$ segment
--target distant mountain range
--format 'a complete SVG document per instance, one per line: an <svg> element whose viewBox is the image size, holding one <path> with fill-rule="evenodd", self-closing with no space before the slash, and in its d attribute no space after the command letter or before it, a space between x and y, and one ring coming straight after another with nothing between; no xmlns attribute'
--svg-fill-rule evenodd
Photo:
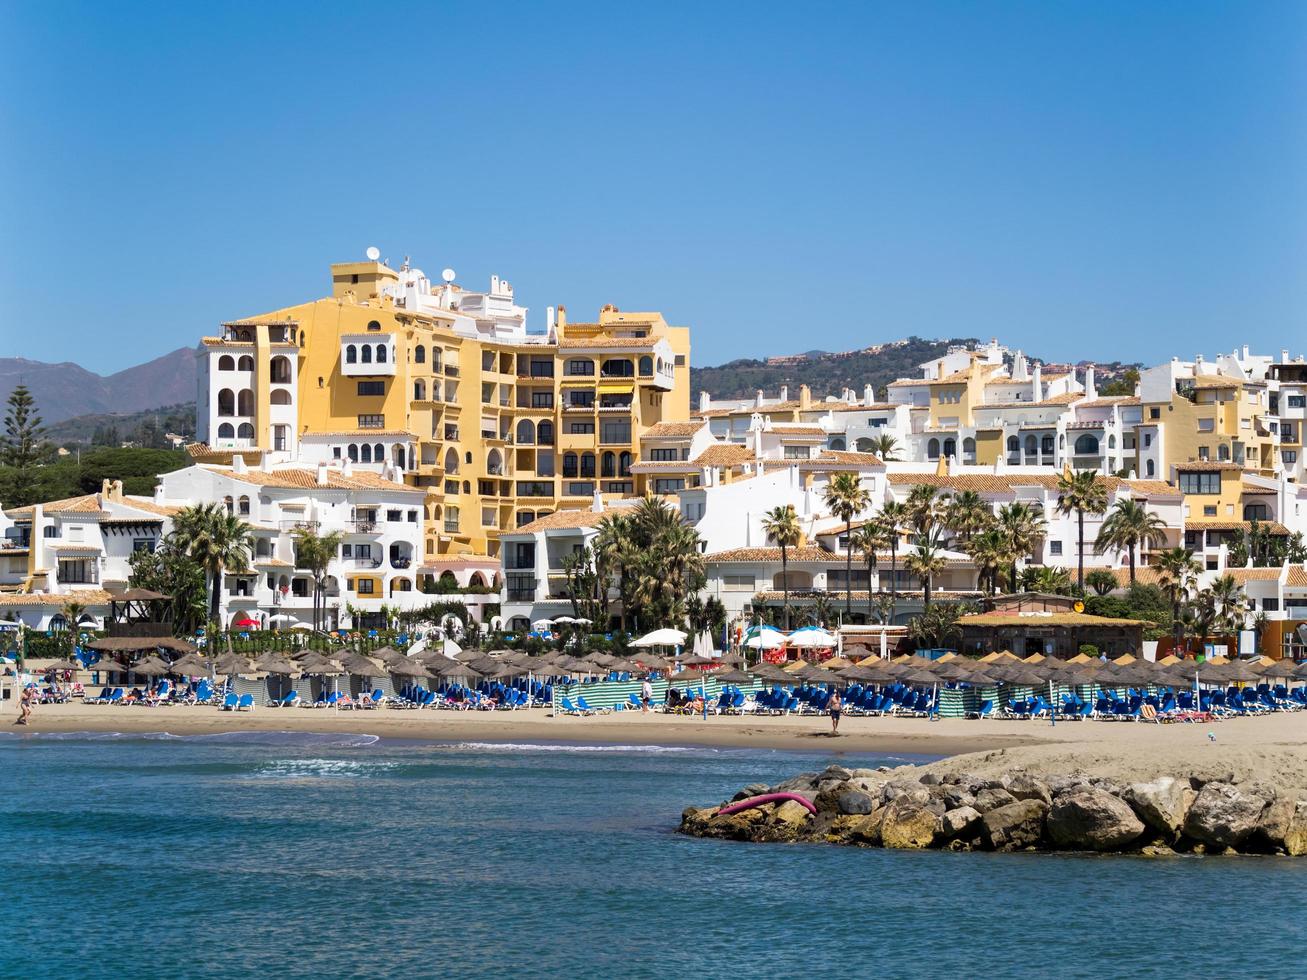
<svg viewBox="0 0 1307 980"><path fill-rule="evenodd" d="M44 422L51 425L80 415L114 413L135 413L184 402L193 403L196 396L196 364L194 348L180 348L145 363L104 377L71 362L49 363L13 357L0 358L0 401L4 400L17 385L26 385L31 392Z"/></svg>

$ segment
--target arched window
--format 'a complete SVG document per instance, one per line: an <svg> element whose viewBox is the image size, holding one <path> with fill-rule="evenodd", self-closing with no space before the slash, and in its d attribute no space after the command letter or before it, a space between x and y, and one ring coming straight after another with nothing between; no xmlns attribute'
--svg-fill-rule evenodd
<svg viewBox="0 0 1307 980"><path fill-rule="evenodd" d="M1099 450L1099 440L1094 435L1086 433L1081 435L1075 440L1074 447L1075 454L1080 455L1097 455Z"/></svg>
<svg viewBox="0 0 1307 980"><path fill-rule="evenodd" d="M381 326L379 322L374 320L368 322L367 327L367 331L372 332L377 332L381 330Z"/></svg>
<svg viewBox="0 0 1307 980"><path fill-rule="evenodd" d="M222 423L218 429L218 437L221 439L227 439L234 438L235 432L233 425L230 423Z"/></svg>
<svg viewBox="0 0 1307 980"><path fill-rule="evenodd" d="M540 445L553 445L554 441L554 430L553 423L547 420L543 420L538 423L537 430L537 440Z"/></svg>
<svg viewBox="0 0 1307 980"><path fill-rule="evenodd" d="M976 454L976 444L974 438L970 437L966 437L963 441L963 446L962 450L964 462L974 462Z"/></svg>
<svg viewBox="0 0 1307 980"><path fill-rule="evenodd" d="M249 355L243 355L239 358L238 365L238 370L245 371L252 371L254 368L254 359Z"/></svg>
<svg viewBox="0 0 1307 980"><path fill-rule="evenodd" d="M1146 475L1150 478L1155 475L1155 463L1153 459L1148 459L1146 462Z"/></svg>
<svg viewBox="0 0 1307 980"><path fill-rule="evenodd" d="M235 393L230 389L220 389L218 396L218 415L230 417L235 415Z"/></svg>
<svg viewBox="0 0 1307 980"><path fill-rule="evenodd" d="M949 438L944 440L943 447L943 454L950 459L956 456L956 443L954 439Z"/></svg>
<svg viewBox="0 0 1307 980"><path fill-rule="evenodd" d="M234 498L229 495L224 497L224 506L227 512L230 514L234 513Z"/></svg>
<svg viewBox="0 0 1307 980"><path fill-rule="evenodd" d="M426 362L426 353L424 345L419 344L414 349L414 362L421 364Z"/></svg>
<svg viewBox="0 0 1307 980"><path fill-rule="evenodd" d="M384 462L385 456L384 446L379 443L374 445L374 461L378 463Z"/></svg>
<svg viewBox="0 0 1307 980"><path fill-rule="evenodd" d="M1252 503L1244 506L1243 511L1243 520L1248 521L1266 521L1270 519L1269 509L1265 503Z"/></svg>
<svg viewBox="0 0 1307 980"><path fill-rule="evenodd" d="M838 437L831 439L829 448L833 451L844 451L846 447L845 439Z"/></svg>
<svg viewBox="0 0 1307 980"><path fill-rule="evenodd" d="M457 474L459 471L459 459L457 451L452 447L447 450L445 458L445 469L447 474Z"/></svg>
<svg viewBox="0 0 1307 980"><path fill-rule="evenodd" d="M927 455L929 459L938 459L940 454L940 442L938 438L932 438L928 441L927 450Z"/></svg>
<svg viewBox="0 0 1307 980"><path fill-rule="evenodd" d="M1108 449L1116 449L1117 441L1115 435L1109 435L1108 440Z"/></svg>
<svg viewBox="0 0 1307 980"><path fill-rule="evenodd" d="M360 461L363 463L371 463L373 459L372 445L366 443L361 445L360 456Z"/></svg>
<svg viewBox="0 0 1307 980"><path fill-rule="evenodd" d="M562 469L562 476L565 478L577 478L579 470L577 453L572 452L567 452L563 454Z"/></svg>
<svg viewBox="0 0 1307 980"><path fill-rule="evenodd" d="M1019 453L1020 449L1020 442L1018 436L1009 436L1007 439L1007 451L1014 453Z"/></svg>
<svg viewBox="0 0 1307 980"><path fill-rule="evenodd" d="M471 451L465 451L465 464L471 465L473 461L473 456Z"/></svg>
<svg viewBox="0 0 1307 980"><path fill-rule="evenodd" d="M630 451L624 451L620 454L619 461L619 476L624 477L630 476L630 467L632 459Z"/></svg>
<svg viewBox="0 0 1307 980"><path fill-rule="evenodd" d="M580 458L580 474L582 478L592 478L596 475L595 468L595 457L593 453L589 452L584 452Z"/></svg>
<svg viewBox="0 0 1307 980"><path fill-rule="evenodd" d="M615 476L616 470L616 458L614 452L608 451L603 453L601 465L601 475L605 478L611 478Z"/></svg>
<svg viewBox="0 0 1307 980"><path fill-rule="evenodd" d="M398 468L403 469L405 462L405 450L403 446L396 444L392 448L392 461Z"/></svg>
<svg viewBox="0 0 1307 980"><path fill-rule="evenodd" d="M649 356L642 356L639 360L639 372L641 376L649 376L653 374L653 359Z"/></svg>
<svg viewBox="0 0 1307 980"><path fill-rule="evenodd" d="M246 495L241 495L238 500L238 513L243 516L248 516L250 513L250 498Z"/></svg>
<svg viewBox="0 0 1307 980"><path fill-rule="evenodd" d="M414 384L414 399L418 401L422 401L426 399L426 383L422 380L417 380Z"/></svg>
<svg viewBox="0 0 1307 980"><path fill-rule="evenodd" d="M386 363L388 356L387 347L384 345L377 345L376 362L379 363Z"/></svg>
<svg viewBox="0 0 1307 980"><path fill-rule="evenodd" d="M279 355L271 359L270 366L270 380L274 383L289 383L291 380L291 371L289 359L282 355Z"/></svg>
<svg viewBox="0 0 1307 980"><path fill-rule="evenodd" d="M229 355L223 355L219 358L218 365L218 369L229 371L235 369L235 360Z"/></svg>
<svg viewBox="0 0 1307 980"><path fill-rule="evenodd" d="M347 448L347 453L348 459L352 462L359 462L359 449L357 444L349 444Z"/></svg>
<svg viewBox="0 0 1307 980"><path fill-rule="evenodd" d="M357 348L352 344L346 346L345 357L346 363L357 363Z"/></svg>
<svg viewBox="0 0 1307 980"><path fill-rule="evenodd" d="M1225 444L1218 445L1218 461L1228 461L1230 458L1230 451L1229 446Z"/></svg>
<svg viewBox="0 0 1307 980"><path fill-rule="evenodd" d="M246 417L254 415L254 395L251 389L244 389L239 392L237 400L237 415Z"/></svg>
<svg viewBox="0 0 1307 980"><path fill-rule="evenodd" d="M1055 441L1053 435L1046 435L1042 437L1041 444L1041 452L1045 455L1052 455L1054 452Z"/></svg>
<svg viewBox="0 0 1307 980"><path fill-rule="evenodd" d="M371 345L365 344L360 347L361 357L361 363L372 363L372 349Z"/></svg>
<svg viewBox="0 0 1307 980"><path fill-rule="evenodd" d="M45 527L43 533L43 538L57 538L59 535L59 530L58 526L52 524Z"/></svg>
<svg viewBox="0 0 1307 980"><path fill-rule="evenodd" d="M1035 435L1031 434L1025 438L1024 446L1026 454L1032 456L1036 455L1038 451L1038 441Z"/></svg>
<svg viewBox="0 0 1307 980"><path fill-rule="evenodd" d="M244 439L253 439L255 436L255 430L251 423L246 422L239 425L237 431L238 437Z"/></svg>
<svg viewBox="0 0 1307 980"><path fill-rule="evenodd" d="M503 475L504 471L502 459L502 455L498 449L491 449L487 455L487 472L492 475L498 476Z"/></svg>
<svg viewBox="0 0 1307 980"><path fill-rule="evenodd" d="M520 445L533 445L535 441L535 427L533 422L529 419L522 419L517 423L516 430L516 442Z"/></svg>
<svg viewBox="0 0 1307 980"><path fill-rule="evenodd" d="M291 395L289 390L285 389L276 389L271 392L270 400L272 405L291 405Z"/></svg>

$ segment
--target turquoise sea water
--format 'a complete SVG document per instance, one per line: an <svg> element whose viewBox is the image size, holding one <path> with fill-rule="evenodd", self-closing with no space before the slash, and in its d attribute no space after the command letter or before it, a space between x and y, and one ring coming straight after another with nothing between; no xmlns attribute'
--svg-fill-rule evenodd
<svg viewBox="0 0 1307 980"><path fill-rule="evenodd" d="M809 846L763 846L686 839L672 833L684 804L716 802L750 781L772 781L829 763L872 766L887 759L729 750L415 744L346 736L248 733L193 737L0 736L3 925L0 977L473 976L1047 976L1302 975L1305 936L1298 899L1307 889L1307 862L1266 858L1152 860L1071 856L910 853Z"/></svg>

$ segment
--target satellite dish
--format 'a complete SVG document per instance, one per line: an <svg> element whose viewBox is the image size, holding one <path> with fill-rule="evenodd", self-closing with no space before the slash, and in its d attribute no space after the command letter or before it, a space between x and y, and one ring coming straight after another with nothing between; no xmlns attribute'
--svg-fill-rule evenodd
<svg viewBox="0 0 1307 980"><path fill-rule="evenodd" d="M365 254L369 260L375 262L380 258L380 250L374 246L372 247L368 247Z"/></svg>
<svg viewBox="0 0 1307 980"><path fill-rule="evenodd" d="M455 271L451 268L445 268L441 274L443 280L447 283L452 283L455 278Z"/></svg>

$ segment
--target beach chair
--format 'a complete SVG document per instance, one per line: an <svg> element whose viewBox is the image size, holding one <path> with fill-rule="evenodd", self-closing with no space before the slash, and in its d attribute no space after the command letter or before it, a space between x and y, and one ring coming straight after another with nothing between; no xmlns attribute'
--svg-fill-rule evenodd
<svg viewBox="0 0 1307 980"><path fill-rule="evenodd" d="M589 716L592 712L583 710L573 703L570 697L563 695L559 703L562 707L555 707L555 713L560 713L565 715L582 716Z"/></svg>
<svg viewBox="0 0 1307 980"><path fill-rule="evenodd" d="M239 711L253 711L255 707L255 700L253 695L247 693L239 696L234 710Z"/></svg>
<svg viewBox="0 0 1307 980"><path fill-rule="evenodd" d="M578 694L576 701L576 705L584 712L588 714L610 714L612 709L604 707L594 708L587 704L583 696Z"/></svg>
<svg viewBox="0 0 1307 980"><path fill-rule="evenodd" d="M994 702L990 699L984 699L976 709L967 713L965 717L973 719L984 719L992 716L994 709Z"/></svg>
<svg viewBox="0 0 1307 980"><path fill-rule="evenodd" d="M235 693L228 693L224 698L219 710L228 711L236 710L240 700Z"/></svg>

